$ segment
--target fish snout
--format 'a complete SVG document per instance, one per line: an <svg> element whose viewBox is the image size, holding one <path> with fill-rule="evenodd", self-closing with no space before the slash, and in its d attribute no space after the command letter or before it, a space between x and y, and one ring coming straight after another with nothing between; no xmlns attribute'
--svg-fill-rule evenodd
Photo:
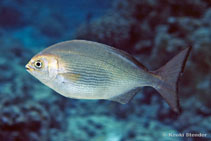
<svg viewBox="0 0 211 141"><path fill-rule="evenodd" d="M31 71L33 69L27 64L25 67L27 71Z"/></svg>

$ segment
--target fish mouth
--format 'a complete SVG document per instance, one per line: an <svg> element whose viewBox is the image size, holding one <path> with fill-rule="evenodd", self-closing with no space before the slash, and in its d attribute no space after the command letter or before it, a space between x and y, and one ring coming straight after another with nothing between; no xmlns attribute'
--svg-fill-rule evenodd
<svg viewBox="0 0 211 141"><path fill-rule="evenodd" d="M27 71L31 71L31 69L27 64L25 67Z"/></svg>

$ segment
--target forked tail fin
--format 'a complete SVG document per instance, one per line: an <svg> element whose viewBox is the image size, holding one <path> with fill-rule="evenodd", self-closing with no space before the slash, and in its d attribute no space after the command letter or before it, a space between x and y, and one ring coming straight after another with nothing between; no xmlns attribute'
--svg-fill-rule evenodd
<svg viewBox="0 0 211 141"><path fill-rule="evenodd" d="M156 89L167 102L174 111L178 113L180 112L180 109L178 95L178 84L179 78L182 73L183 72L186 61L191 49L192 48L186 48L177 55L163 66L157 70L152 72L153 73L158 76L161 80L159 84L155 87Z"/></svg>

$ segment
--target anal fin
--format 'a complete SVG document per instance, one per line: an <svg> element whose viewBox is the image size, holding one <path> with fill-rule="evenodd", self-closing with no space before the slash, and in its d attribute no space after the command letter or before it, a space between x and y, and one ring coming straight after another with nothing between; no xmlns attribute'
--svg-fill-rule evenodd
<svg viewBox="0 0 211 141"><path fill-rule="evenodd" d="M135 88L127 92L122 94L108 99L109 100L121 103L121 104L125 104L129 102L140 90L142 88Z"/></svg>

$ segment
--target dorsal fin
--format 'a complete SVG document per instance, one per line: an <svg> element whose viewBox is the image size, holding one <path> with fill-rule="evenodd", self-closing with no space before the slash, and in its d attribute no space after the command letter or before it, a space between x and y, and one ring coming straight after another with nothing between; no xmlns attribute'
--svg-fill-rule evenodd
<svg viewBox="0 0 211 141"><path fill-rule="evenodd" d="M121 104L125 104L129 102L140 90L142 88L135 88L127 92L122 94L108 99L109 100L121 103Z"/></svg>

